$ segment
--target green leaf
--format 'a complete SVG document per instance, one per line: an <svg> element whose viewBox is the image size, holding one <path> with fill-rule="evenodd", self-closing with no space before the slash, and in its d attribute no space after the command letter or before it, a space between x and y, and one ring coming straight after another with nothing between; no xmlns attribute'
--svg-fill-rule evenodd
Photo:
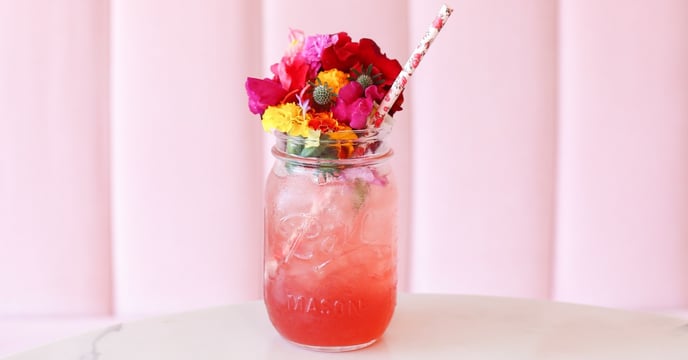
<svg viewBox="0 0 688 360"><path fill-rule="evenodd" d="M326 145L321 143L319 146L315 147L304 147L300 152L300 156L305 157L320 157L320 156L324 150Z"/></svg>
<svg viewBox="0 0 688 360"><path fill-rule="evenodd" d="M288 138L286 144L286 150L287 154L294 155L298 155L302 152L303 146L303 145L293 140Z"/></svg>

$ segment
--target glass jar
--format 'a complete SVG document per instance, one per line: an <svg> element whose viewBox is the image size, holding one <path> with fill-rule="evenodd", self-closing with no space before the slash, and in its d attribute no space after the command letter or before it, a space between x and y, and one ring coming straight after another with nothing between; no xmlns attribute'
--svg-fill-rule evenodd
<svg viewBox="0 0 688 360"><path fill-rule="evenodd" d="M385 139L385 133L367 130L354 132L334 139L322 136L319 142L277 133L272 151L275 161L266 183L265 206L264 299L271 323L283 337L296 344L310 349L324 351L348 351L366 347L381 337L390 322L396 304L397 266L397 191L389 162L392 152Z"/></svg>

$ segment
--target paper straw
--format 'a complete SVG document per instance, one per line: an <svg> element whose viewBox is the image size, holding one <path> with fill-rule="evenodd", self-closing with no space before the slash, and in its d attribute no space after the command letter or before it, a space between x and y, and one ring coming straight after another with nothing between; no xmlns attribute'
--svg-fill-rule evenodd
<svg viewBox="0 0 688 360"><path fill-rule="evenodd" d="M442 29L453 10L444 4L421 40L407 61L399 74L393 83L390 89L381 102L376 112L373 116L373 120L376 127L379 127L395 102L404 90L408 81L424 56L441 29Z"/></svg>

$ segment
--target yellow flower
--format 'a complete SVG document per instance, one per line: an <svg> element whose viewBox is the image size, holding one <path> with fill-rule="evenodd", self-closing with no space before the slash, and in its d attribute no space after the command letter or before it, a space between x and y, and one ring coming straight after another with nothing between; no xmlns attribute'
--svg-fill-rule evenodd
<svg viewBox="0 0 688 360"><path fill-rule="evenodd" d="M302 108L294 103L287 103L274 106L269 106L262 115L262 122L263 128L267 133L276 130L286 133L291 136L296 136L309 137L309 128L307 122L304 118Z"/></svg>
<svg viewBox="0 0 688 360"><path fill-rule="evenodd" d="M335 69L331 69L326 71L322 71L318 73L317 78L322 84L327 84L327 86L331 88L334 93L338 94L339 90L343 87L349 83L348 76L347 74L339 70Z"/></svg>

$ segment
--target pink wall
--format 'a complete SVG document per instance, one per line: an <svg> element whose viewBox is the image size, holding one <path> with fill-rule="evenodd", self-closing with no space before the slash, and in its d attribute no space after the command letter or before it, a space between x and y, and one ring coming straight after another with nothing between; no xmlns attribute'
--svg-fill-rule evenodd
<svg viewBox="0 0 688 360"><path fill-rule="evenodd" d="M246 76L264 74L285 48L289 26L312 32L348 31L355 37L374 37L390 56L405 60L439 7L440 1L351 0L351 16L327 2L265 0L261 1L53 0L0 1L0 314L150 314L255 299L261 296L262 190L269 139L247 108L243 85ZM394 130L395 168L401 183L401 289L406 291L468 293L544 298L625 307L688 307L688 5L683 1L467 0L451 4L457 9L409 84L407 102Z"/></svg>
<svg viewBox="0 0 688 360"><path fill-rule="evenodd" d="M555 292L558 299L614 306L653 307L678 307L688 303L688 1L668 0L651 2L607 0L602 7L596 2L562 1L560 29L560 66L559 199L558 203Z"/></svg>
<svg viewBox="0 0 688 360"><path fill-rule="evenodd" d="M0 314L105 314L111 311L110 200L108 63L109 59L108 35L109 27L108 3L104 1L76 0L64 4L34 0L26 1L0 1Z"/></svg>
<svg viewBox="0 0 688 360"><path fill-rule="evenodd" d="M494 2L474 1L462 2L417 73L410 88L413 139L414 223L412 262L413 284L416 291L475 293L547 298L550 284L550 259L553 231L556 116L556 8L551 1L541 0L524 7L521 1ZM436 7L416 1L410 10L413 34L422 33Z"/></svg>
<svg viewBox="0 0 688 360"><path fill-rule="evenodd" d="M113 237L116 310L121 313L139 313L164 312L258 298L262 291L262 219L261 129L258 123L250 121L243 88L246 74L261 72L259 64L260 23L250 21L261 9L253 2L208 1L194 4L183 1L168 1L161 7L160 1L122 0L113 3L112 69L113 85L112 103L113 157Z"/></svg>

